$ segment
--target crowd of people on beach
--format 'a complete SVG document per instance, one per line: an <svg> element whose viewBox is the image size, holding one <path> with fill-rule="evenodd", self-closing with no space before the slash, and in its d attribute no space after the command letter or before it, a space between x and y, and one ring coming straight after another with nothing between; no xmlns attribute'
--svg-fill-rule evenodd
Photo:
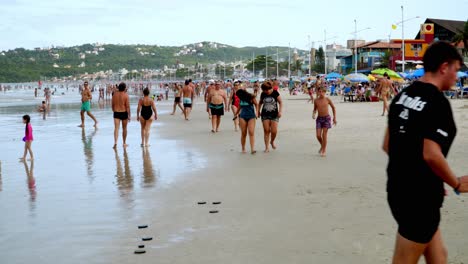
<svg viewBox="0 0 468 264"><path fill-rule="evenodd" d="M388 154L389 160L387 171L387 197L390 210L398 225L395 249L393 259L393 263L416 263L423 254L428 263L447 263L447 252L439 229L440 211L445 194L444 183L452 187L456 194L468 192L468 176L457 177L448 165L446 157L456 135L456 128L449 102L443 91L449 90L457 79L456 74L463 60L458 52L449 43L437 42L429 47L424 56L425 75L402 90L385 75L376 83L369 85L358 84L354 87L355 93L363 95L371 91L383 101L383 115L388 114L388 122L382 148ZM225 112L232 111L234 130L240 130L241 153L246 153L247 134L249 137L250 153L255 155L255 128L257 119L261 118L264 134L265 153L277 148L278 124L283 115L283 100L280 93L280 83L276 80L268 80L261 82L254 82L209 80L195 83L189 79L181 83L160 84L167 92L160 97L167 101L170 89L174 93L173 116L178 108L182 111L185 122L189 121L194 102L203 99L211 126L211 134L220 133L220 124ZM148 147L150 130L152 120L157 120L158 116L154 98L150 97L150 88L139 84L130 88L123 82L116 85L109 85L106 90L99 90L100 100L110 96L112 106L114 125L114 150L117 146L121 126L123 147L127 147L127 125L131 118L129 93L133 88L133 93L141 95L136 112L136 119L141 123L141 147ZM336 111L333 101L325 94L329 91L332 96L331 87L340 85L317 77L314 83L310 80L305 84L313 107L312 118L316 120L316 136L320 146L319 155L326 156L328 129L337 124ZM85 81L79 89L81 93L81 123L79 127L85 128L85 112L94 122L94 126L98 127L98 122L91 112L92 91L89 87L89 82ZM33 154L31 146L34 139L30 115L24 115L25 133L23 140L25 144L22 160L26 159L27 153L33 160ZM290 82L287 85L291 95L296 92L297 86ZM345 88L341 93L346 96ZM393 100L387 103L391 95ZM48 105L47 99L42 105Z"/></svg>

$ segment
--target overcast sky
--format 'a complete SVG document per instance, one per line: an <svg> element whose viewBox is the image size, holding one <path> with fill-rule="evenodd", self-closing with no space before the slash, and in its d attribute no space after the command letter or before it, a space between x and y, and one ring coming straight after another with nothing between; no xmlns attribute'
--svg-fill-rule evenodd
<svg viewBox="0 0 468 264"><path fill-rule="evenodd" d="M0 51L22 47L29 49L54 45L72 46L89 43L180 45L205 41L213 41L235 46L263 46L276 45L297 47L304 49L308 47L308 35L317 48L322 42L327 34L327 43L346 44L346 39L354 39L354 19L357 19L357 30L366 29L357 34L360 39L372 40L393 38L401 38L401 26L392 31L391 25L402 20L401 4L404 6L404 18L410 20L405 23L405 38L414 38L418 32L419 26L427 18L449 19L466 21L468 17L468 0L409 0L379 1L359 0L353 1L269 0L101 0L0 0Z"/></svg>

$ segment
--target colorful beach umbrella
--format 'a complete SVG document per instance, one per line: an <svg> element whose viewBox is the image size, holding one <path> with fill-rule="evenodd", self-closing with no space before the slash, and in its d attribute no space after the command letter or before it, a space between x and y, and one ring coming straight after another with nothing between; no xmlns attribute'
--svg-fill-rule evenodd
<svg viewBox="0 0 468 264"><path fill-rule="evenodd" d="M371 71L372 74L375 74L383 76L386 72L388 76L391 77L398 79L401 79L401 76L397 73L394 71L387 68L381 68Z"/></svg>
<svg viewBox="0 0 468 264"><path fill-rule="evenodd" d="M368 76L365 75L361 73L351 73L353 74L349 74L345 76L344 75L344 80L350 82L368 82L369 80Z"/></svg>
<svg viewBox="0 0 468 264"><path fill-rule="evenodd" d="M425 72L424 69L425 68L422 68L418 69L409 74L409 77L414 78L419 78L423 76Z"/></svg>
<svg viewBox="0 0 468 264"><path fill-rule="evenodd" d="M327 74L325 78L325 79L330 80L335 80L341 78L342 76L341 74L334 72L330 72L332 73Z"/></svg>

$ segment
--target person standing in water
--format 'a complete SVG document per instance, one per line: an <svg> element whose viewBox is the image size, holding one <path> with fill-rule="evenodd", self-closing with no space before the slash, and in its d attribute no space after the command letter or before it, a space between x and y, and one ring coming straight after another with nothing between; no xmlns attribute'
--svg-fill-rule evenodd
<svg viewBox="0 0 468 264"><path fill-rule="evenodd" d="M270 143L273 149L276 149L275 140L277 135L279 118L281 118L282 112L282 100L279 92L273 89L271 82L264 82L261 86L262 92L260 96L260 100L258 109L257 116L261 116L264 132L265 153L269 152Z"/></svg>
<svg viewBox="0 0 468 264"><path fill-rule="evenodd" d="M150 93L148 88L144 88L143 93L144 96L141 100L140 98L137 109L137 121L139 121L141 125L141 146L149 147L149 138L152 121L153 114L154 112L154 120L157 120L158 114L157 116L157 111L154 100L152 100L149 96Z"/></svg>
<svg viewBox="0 0 468 264"><path fill-rule="evenodd" d="M127 135L127 125L130 120L130 110L129 97L126 91L126 84L122 82L118 86L118 91L113 94L112 99L112 107L114 123L114 143L113 148L116 148L117 144L120 125L122 122L122 129L123 147L127 147L126 141Z"/></svg>
<svg viewBox="0 0 468 264"><path fill-rule="evenodd" d="M24 115L22 118L23 122L25 125L25 137L24 135L23 140L25 143L24 149L24 153L23 157L20 158L21 161L25 161L26 159L27 154L29 151L30 159L31 160L35 159L34 158L33 153L31 147L33 139L33 130L30 121L30 116L28 115Z"/></svg>
<svg viewBox="0 0 468 264"><path fill-rule="evenodd" d="M79 127L83 127L85 126L84 121L85 115L84 117L84 112L87 112L87 115L93 119L94 123L94 127L96 127L98 123L96 119L90 110L91 108L91 104L90 102L92 98L92 94L88 86L88 81L84 81L84 88L82 92L81 93L82 97L81 102L82 100L81 112L80 110L81 120L81 125L79 125Z"/></svg>

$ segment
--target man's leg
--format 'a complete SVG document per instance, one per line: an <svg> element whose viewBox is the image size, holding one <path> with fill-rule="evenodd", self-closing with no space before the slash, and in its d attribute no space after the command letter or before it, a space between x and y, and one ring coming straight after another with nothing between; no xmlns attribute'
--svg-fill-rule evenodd
<svg viewBox="0 0 468 264"><path fill-rule="evenodd" d="M84 127L84 111L82 110L80 111L81 121L81 125L78 127Z"/></svg>
<svg viewBox="0 0 468 264"><path fill-rule="evenodd" d="M398 233L397 234L392 264L400 264L405 263L412 264L416 264L428 245L426 244L416 243L405 238Z"/></svg>
<svg viewBox="0 0 468 264"><path fill-rule="evenodd" d="M92 119L95 123L94 126L96 127L98 122L97 121L93 114L89 111L87 111L87 115L92 118Z"/></svg>
<svg viewBox="0 0 468 264"><path fill-rule="evenodd" d="M212 127L211 133L212 131L213 133L216 132L216 121L218 117L219 116L213 115L211 119Z"/></svg>
<svg viewBox="0 0 468 264"><path fill-rule="evenodd" d="M125 147L127 146L126 142L127 134L127 129L128 119L126 120L122 120L122 125L123 133L122 131L123 142L123 146Z"/></svg>
<svg viewBox="0 0 468 264"><path fill-rule="evenodd" d="M325 156L326 154L327 140L327 136L328 128L323 128L322 131L322 146L321 150L322 148L321 156Z"/></svg>
<svg viewBox="0 0 468 264"><path fill-rule="evenodd" d="M120 125L120 119L114 118L114 144L113 148L116 148L117 144L118 136Z"/></svg>
<svg viewBox="0 0 468 264"><path fill-rule="evenodd" d="M221 117L223 116L219 115L217 116L216 125L216 130L214 131L219 132L219 128L221 120Z"/></svg>
<svg viewBox="0 0 468 264"><path fill-rule="evenodd" d="M448 253L443 241L440 229L438 229L434 235L432 239L427 246L424 252L425 259L428 264L437 263L447 263Z"/></svg>
<svg viewBox="0 0 468 264"><path fill-rule="evenodd" d="M321 128L317 128L316 131L316 137L320 145L320 148L318 153L321 154L322 152L322 130Z"/></svg>

